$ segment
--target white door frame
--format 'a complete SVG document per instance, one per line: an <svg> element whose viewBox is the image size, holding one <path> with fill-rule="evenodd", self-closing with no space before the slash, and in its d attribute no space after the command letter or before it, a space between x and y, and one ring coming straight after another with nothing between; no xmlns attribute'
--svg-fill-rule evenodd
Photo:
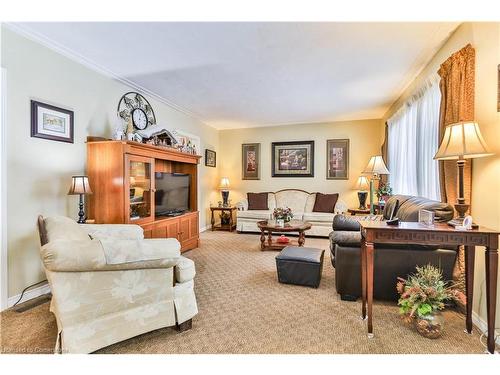
<svg viewBox="0 0 500 375"><path fill-rule="evenodd" d="M0 168L0 311L6 309L8 306L8 265L7 242L7 183L6 179L7 173L7 167L6 134L6 69L1 66L0 83Z"/></svg>

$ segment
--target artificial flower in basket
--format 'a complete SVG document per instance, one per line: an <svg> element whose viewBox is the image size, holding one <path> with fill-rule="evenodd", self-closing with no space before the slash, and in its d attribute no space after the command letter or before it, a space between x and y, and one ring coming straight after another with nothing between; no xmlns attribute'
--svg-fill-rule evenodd
<svg viewBox="0 0 500 375"><path fill-rule="evenodd" d="M407 280L400 278L396 287L400 297L398 303L400 307L399 311L404 321L408 323L413 323L420 334L425 337L433 339L442 335L444 324L444 318L439 312L445 308L445 302L453 300L458 301L465 297L458 290L454 289L445 282L442 278L442 270L429 264L421 267L416 267L417 272L409 276Z"/></svg>
<svg viewBox="0 0 500 375"><path fill-rule="evenodd" d="M283 225L283 224L288 222L293 218L293 214L291 209L288 207L284 207L286 208L275 208L273 212L273 216L276 221L277 225Z"/></svg>

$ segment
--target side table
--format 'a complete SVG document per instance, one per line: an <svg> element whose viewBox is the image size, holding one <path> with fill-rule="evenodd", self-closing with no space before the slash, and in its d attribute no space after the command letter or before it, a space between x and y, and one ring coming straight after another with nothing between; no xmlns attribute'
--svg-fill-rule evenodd
<svg viewBox="0 0 500 375"><path fill-rule="evenodd" d="M488 351L493 354L495 350L495 325L498 267L498 254L499 232L482 227L477 229L461 231L455 229L444 223L436 223L432 226L427 226L414 222L403 222L398 226L389 226L385 222L375 221L360 221L362 239L361 248L362 319L367 319L368 338L373 337L373 311L374 257L377 248L375 244L406 244L440 246L465 246L466 310L466 332L472 334L472 310L473 298L475 246L485 246L485 269L488 336L487 343Z"/></svg>
<svg viewBox="0 0 500 375"><path fill-rule="evenodd" d="M369 208L365 209L355 208L349 208L348 211L351 215L352 216L359 214L361 214L366 215L370 213L370 209Z"/></svg>
<svg viewBox="0 0 500 375"><path fill-rule="evenodd" d="M231 232L235 229L236 229L236 223L233 217L234 212L237 210L237 207L210 207L211 213L211 225L212 231L219 230L223 230ZM221 223L216 225L215 220L215 214L214 216L215 211L220 211L221 214L224 214L224 212L229 212L229 223L227 224L222 224L222 221Z"/></svg>

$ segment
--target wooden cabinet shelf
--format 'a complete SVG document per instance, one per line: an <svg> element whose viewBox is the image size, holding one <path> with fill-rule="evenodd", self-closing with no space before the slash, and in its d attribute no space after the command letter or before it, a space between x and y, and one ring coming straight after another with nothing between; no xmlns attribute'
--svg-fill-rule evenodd
<svg viewBox="0 0 500 375"><path fill-rule="evenodd" d="M183 251L199 247L199 216L197 204L197 175L200 156L183 153L174 150L128 141L96 141L88 140L87 145L87 170L93 194L88 196L87 205L88 216L97 223L131 223L140 225L144 229L145 237L150 238L176 238L180 241ZM189 202L190 212L174 217L155 217L155 172L190 174Z"/></svg>

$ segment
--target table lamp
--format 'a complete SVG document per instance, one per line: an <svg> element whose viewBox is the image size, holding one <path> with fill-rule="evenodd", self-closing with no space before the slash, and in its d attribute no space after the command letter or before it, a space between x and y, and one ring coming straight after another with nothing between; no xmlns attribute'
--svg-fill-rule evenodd
<svg viewBox="0 0 500 375"><path fill-rule="evenodd" d="M375 155L377 156L372 156L368 164L365 168L362 173L371 175L370 182L370 214L374 214L374 204L373 200L374 188L374 181L380 179L380 175L384 174L386 175L390 173L385 164L381 155Z"/></svg>
<svg viewBox="0 0 500 375"><path fill-rule="evenodd" d="M79 215L78 223L83 225L86 221L86 219L84 210L83 195L88 194L92 194L92 190L91 190L87 176L72 176L72 183L68 195L79 195L79 210L78 217Z"/></svg>
<svg viewBox="0 0 500 375"><path fill-rule="evenodd" d="M229 205L228 201L229 193L229 189L228 189L230 185L229 180L227 177L223 177L221 180L220 186L219 188L221 191L221 193L223 201L223 207L228 207Z"/></svg>
<svg viewBox="0 0 500 375"><path fill-rule="evenodd" d="M356 187L358 191L359 209L362 210L366 210L366 200L368 192L367 190L369 189L369 184L368 179L364 176L360 176L357 181L356 186Z"/></svg>
<svg viewBox="0 0 500 375"><path fill-rule="evenodd" d="M469 207L465 200L464 193L464 175L463 173L466 159L483 157L492 155L487 146L480 132L479 125L475 122L468 121L450 124L445 127L444 135L440 145L434 157L435 160L457 160L458 178L458 195L456 204L454 206L458 216L447 223L453 226L462 225L467 211Z"/></svg>

